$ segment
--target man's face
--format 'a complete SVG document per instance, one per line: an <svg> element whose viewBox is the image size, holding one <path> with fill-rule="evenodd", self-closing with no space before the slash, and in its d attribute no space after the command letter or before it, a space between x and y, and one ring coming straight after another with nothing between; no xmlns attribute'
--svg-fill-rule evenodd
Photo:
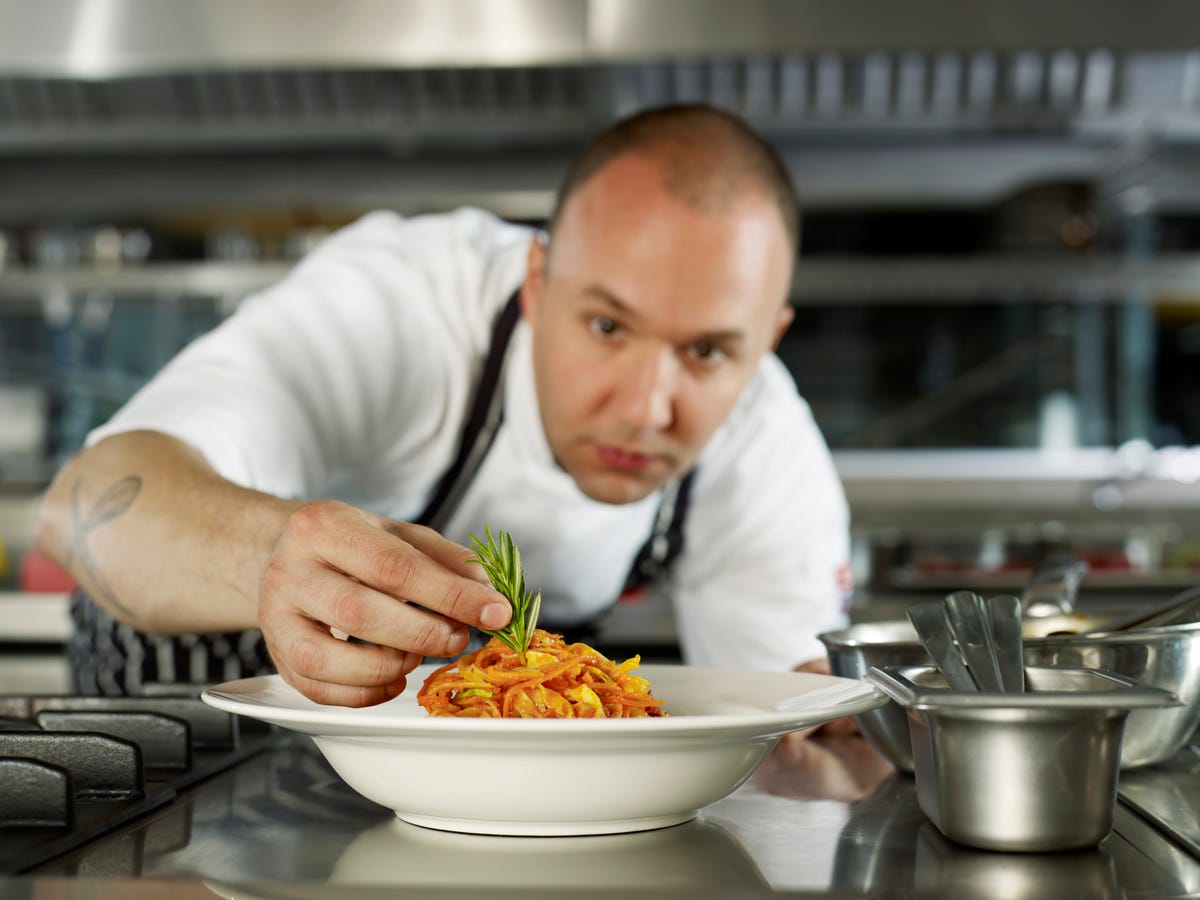
<svg viewBox="0 0 1200 900"><path fill-rule="evenodd" d="M635 502L688 470L752 377L760 358L774 347L792 317L786 302L794 251L773 201L756 193L735 201L729 210L705 212L682 203L663 189L659 162L632 153L612 160L578 190L562 212L550 249L532 241L522 296L523 314L532 327L535 380L545 432L556 461L589 497L605 503Z"/></svg>

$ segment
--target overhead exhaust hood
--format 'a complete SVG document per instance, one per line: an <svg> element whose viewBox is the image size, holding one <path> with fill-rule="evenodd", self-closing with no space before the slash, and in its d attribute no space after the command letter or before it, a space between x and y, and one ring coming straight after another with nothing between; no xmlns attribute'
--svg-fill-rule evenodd
<svg viewBox="0 0 1200 900"><path fill-rule="evenodd" d="M1087 180L1103 177L1130 136L1153 143L1167 198L1193 209L1200 202L1200 3L1195 0L517 0L0 0L0 220L146 208L156 202L183 205L209 199L270 204L301 184L307 196L364 198L412 209L444 206L444 185L521 218L542 213L568 156L585 136L617 116L662 103L703 101L739 112L777 144L813 205L984 203L1040 180Z"/></svg>
<svg viewBox="0 0 1200 900"><path fill-rule="evenodd" d="M97 79L170 72L290 68L364 68L586 64L648 59L757 53L970 50L1009 51L1039 49L1177 50L1195 48L1200 30L1200 6L1190 0L1076 0L1072 3L1031 0L739 0L357 0L0 0L0 74Z"/></svg>

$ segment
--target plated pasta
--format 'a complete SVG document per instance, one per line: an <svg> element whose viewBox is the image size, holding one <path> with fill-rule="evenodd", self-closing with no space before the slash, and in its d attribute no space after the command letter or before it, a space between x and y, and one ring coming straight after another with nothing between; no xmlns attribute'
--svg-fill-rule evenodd
<svg viewBox="0 0 1200 900"><path fill-rule="evenodd" d="M538 628L532 632L524 657L495 636L483 647L435 670L425 681L417 696L418 703L431 715L494 718L618 718L666 716L662 702L653 698L649 681L631 673L641 664L639 655L618 664L585 643L566 644L561 636Z"/></svg>

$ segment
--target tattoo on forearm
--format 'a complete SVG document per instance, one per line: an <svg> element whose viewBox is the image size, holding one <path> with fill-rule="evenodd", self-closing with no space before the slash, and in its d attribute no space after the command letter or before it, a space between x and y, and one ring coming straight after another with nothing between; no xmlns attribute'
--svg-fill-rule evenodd
<svg viewBox="0 0 1200 900"><path fill-rule="evenodd" d="M92 531L124 514L134 502L142 486L142 478L130 475L123 478L107 489L85 514L81 495L82 479L77 479L72 488L71 507L73 530L71 553L67 561L69 567L73 559L77 558L81 569L91 584L96 598L127 614L131 612L119 599L104 578L88 545L88 536Z"/></svg>

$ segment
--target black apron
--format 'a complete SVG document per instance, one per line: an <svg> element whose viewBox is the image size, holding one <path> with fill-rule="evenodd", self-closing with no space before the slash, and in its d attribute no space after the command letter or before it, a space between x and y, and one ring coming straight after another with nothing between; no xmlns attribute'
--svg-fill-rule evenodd
<svg viewBox="0 0 1200 900"><path fill-rule="evenodd" d="M116 695L144 693L152 684L198 685L275 672L260 630L167 636L146 634L116 621L83 592L76 591L71 606L74 629L67 648L73 690L79 693ZM503 374L510 338L520 317L519 294L515 291L494 322L490 345L455 459L439 480L424 510L414 521L442 531L480 468L503 420ZM663 576L683 548L683 527L694 474L694 470L666 489L651 532L634 559L621 596L636 593ZM563 634L569 640L595 641L595 622L561 626L546 618L540 626Z"/></svg>

